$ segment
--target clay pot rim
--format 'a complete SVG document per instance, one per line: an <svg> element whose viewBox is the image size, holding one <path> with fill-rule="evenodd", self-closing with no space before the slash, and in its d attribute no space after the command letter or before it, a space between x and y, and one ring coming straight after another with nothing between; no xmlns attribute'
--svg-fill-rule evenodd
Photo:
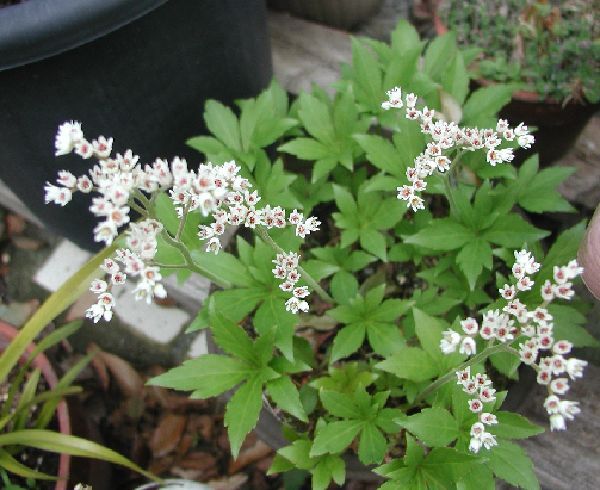
<svg viewBox="0 0 600 490"><path fill-rule="evenodd" d="M33 359L33 365L40 370L44 379L49 385L50 389L54 389L58 383L58 378L54 370L47 357L41 352ZM55 490L66 490L68 481L70 466L70 455L62 452L59 456L58 479L55 486ZM64 400L57 405L56 411L60 433L68 435L71 435L71 428L68 407ZM20 332L16 327L6 322L0 320L0 337L4 337L11 342ZM35 344L32 343L27 346L23 357L30 354L35 348Z"/></svg>
<svg viewBox="0 0 600 490"><path fill-rule="evenodd" d="M518 90L512 93L512 98L521 102L543 104L563 107L570 104L581 106L594 105L586 101L583 103L577 103L569 102L565 104L559 100L549 97L542 99L537 92L525 90ZM448 29L441 19L438 12L438 7L441 0L436 0L432 6L432 17L435 30L437 35L440 36L448 32ZM483 78L476 79L481 86L487 87L497 84L495 81Z"/></svg>

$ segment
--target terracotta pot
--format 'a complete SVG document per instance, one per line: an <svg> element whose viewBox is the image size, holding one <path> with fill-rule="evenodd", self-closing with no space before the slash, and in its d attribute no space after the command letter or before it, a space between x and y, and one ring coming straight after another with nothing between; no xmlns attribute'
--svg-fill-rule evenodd
<svg viewBox="0 0 600 490"><path fill-rule="evenodd" d="M513 93L511 102L500 111L499 116L514 125L523 122L529 126L538 128L535 133L536 143L530 150L519 152L518 158L522 161L531 154L538 153L540 158L540 166L547 166L564 155L573 145L592 115L600 109L600 104L595 104L571 102L564 104L560 101L552 98L541 99L536 92L520 90ZM448 30L438 14L438 2L434 2L432 16L435 29L438 35L444 35ZM489 86L497 83L486 79L473 80L474 88Z"/></svg>
<svg viewBox="0 0 600 490"><path fill-rule="evenodd" d="M48 359L43 353L39 353L33 361L33 366L41 371L43 377L50 389L54 389L58 383L58 378ZM67 488L70 464L70 455L66 454L61 454L59 458L58 480L55 485L55 490L66 490ZM67 435L71 434L70 422L68 408L65 401L61 401L57 406L56 413L60 433ZM5 347L18 335L19 331L13 326L0 320L0 351L4 351ZM35 346L32 342L27 348L22 358L23 362L28 357L35 348Z"/></svg>

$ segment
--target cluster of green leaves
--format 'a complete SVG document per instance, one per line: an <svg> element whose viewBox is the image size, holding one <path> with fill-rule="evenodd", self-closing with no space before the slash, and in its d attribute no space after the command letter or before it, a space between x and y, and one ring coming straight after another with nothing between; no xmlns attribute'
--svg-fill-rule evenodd
<svg viewBox="0 0 600 490"><path fill-rule="evenodd" d="M479 76L491 80L523 83L524 87L539 94L541 98L552 98L560 100L584 99L594 104L600 100L600 84L597 74L600 67L600 45L598 41L598 24L595 18L594 2L563 1L557 4L539 0L504 0L500 1L474 0L466 1L448 0L442 3L441 12L445 24L457 34L460 45L480 48L484 58L477 63L476 70Z"/></svg>
<svg viewBox="0 0 600 490"><path fill-rule="evenodd" d="M215 164L234 159L242 165L242 172L259 191L265 203L318 215L324 229L311 237L301 263L307 273L329 291L331 298L314 301L311 313L297 316L284 310L285 298L271 272L274 252L263 240L237 237L229 252L207 255L192 236L199 219L189 217L180 235L195 265L208 272L223 289L212 293L188 331L209 327L221 352L190 360L151 381L155 384L190 391L195 398L229 393L225 419L234 455L258 418L264 394L282 412L290 445L279 450L271 472L299 469L312 476L313 489L344 482L348 449L364 464L382 464L387 455L397 458L376 471L390 480L381 488L491 488L495 476L527 489L538 487L529 460L509 439L537 434L539 429L516 415L500 411L502 396L488 410L498 414L498 448L475 455L468 453L469 430L474 420L462 392L451 383L434 392L426 389L466 360L464 354L443 355L439 348L442 331L484 307L498 307L496 290L507 282L514 250L526 246L540 259L545 255L540 241L550 234L530 222L538 213L574 211L555 189L571 170L554 168L540 171L535 156L523 163L518 171L509 165L488 166L484 149L453 156L461 169L450 177L434 176L428 179L428 193L433 195L432 211L406 213L406 204L396 198L396 187L406 182L406 170L428 143L417 122L406 119L402 111L382 111L384 92L395 85L416 93L447 119L469 126L494 127L496 114L510 99L515 87L500 84L470 92L467 68L476 52L460 50L452 33L425 44L410 25L402 21L393 33L390 45L371 40L352 40L352 66L347 65L332 97L318 87L291 102L275 82L255 99L240 101L236 112L213 101L207 103L204 118L211 135L193 138L188 142ZM562 234L546 256L537 283L551 276L553 265L562 265L573 257L584 227L584 222ZM572 318L555 331L578 346L595 343L582 326L581 306L556 305L551 312L557 318ZM159 196L154 200L155 211L173 236L178 230L178 220L169 199ZM268 231L272 239L285 251L299 251L301 242L290 229ZM159 246L158 262L183 265L187 262L180 249L162 240ZM519 359L510 353L495 353L490 361L501 372L514 378ZM320 330L327 341L315 340L317 356L299 330ZM530 307L540 302L537 291L523 297Z"/></svg>

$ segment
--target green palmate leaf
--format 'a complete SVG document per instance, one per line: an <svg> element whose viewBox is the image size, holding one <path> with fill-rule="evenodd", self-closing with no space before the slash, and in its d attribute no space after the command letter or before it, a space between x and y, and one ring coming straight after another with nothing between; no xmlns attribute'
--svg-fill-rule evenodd
<svg viewBox="0 0 600 490"><path fill-rule="evenodd" d="M571 167L555 167L544 169L538 173L539 163L538 155L534 155L524 162L520 169L518 181L514 184L517 186L517 200L520 206L531 212L565 212L574 211L574 209L560 194L556 189L559 184L576 170Z"/></svg>
<svg viewBox="0 0 600 490"><path fill-rule="evenodd" d="M346 271L340 271L335 274L331 282L331 291L334 298L338 303L347 304L357 296L358 292L358 282L354 275Z"/></svg>
<svg viewBox="0 0 600 490"><path fill-rule="evenodd" d="M375 255L385 261L386 259L386 243L385 236L379 231L371 229L362 229L359 234L359 241L362 248L367 251Z"/></svg>
<svg viewBox="0 0 600 490"><path fill-rule="evenodd" d="M469 91L469 77L462 54L457 51L452 61L449 62L447 68L441 75L441 83L444 88L454 99L461 107Z"/></svg>
<svg viewBox="0 0 600 490"><path fill-rule="evenodd" d="M211 294L211 299L214 304L214 309L228 319L234 322L238 322L245 318L250 313L254 310L261 300L265 297L266 293L262 288L257 287L249 288L232 289L223 291L217 291Z"/></svg>
<svg viewBox="0 0 600 490"><path fill-rule="evenodd" d="M337 206L343 214L350 215L354 215L358 214L358 210L357 205L351 193L346 189L338 185L334 185L333 188L335 200Z"/></svg>
<svg viewBox="0 0 600 490"><path fill-rule="evenodd" d="M216 138L208 136L196 136L186 140L186 144L192 148L204 154L210 161L216 160L217 155L228 154L229 152L223 143Z"/></svg>
<svg viewBox="0 0 600 490"><path fill-rule="evenodd" d="M325 409L333 416L342 418L359 419L362 415L356 406L351 395L335 391L321 389L319 393L320 395L321 401Z"/></svg>
<svg viewBox="0 0 600 490"><path fill-rule="evenodd" d="M416 48L420 48L421 46L420 36L414 27L406 19L401 19L397 24L391 35L391 46L393 50L399 54L405 53L407 51Z"/></svg>
<svg viewBox="0 0 600 490"><path fill-rule="evenodd" d="M493 448L487 455L489 466L497 477L501 478L511 484L527 490L537 490L541 487L533 470L533 464L531 460L520 446L510 442L502 440L498 445Z"/></svg>
<svg viewBox="0 0 600 490"><path fill-rule="evenodd" d="M209 301L209 319L214 339L216 343L223 351L249 363L252 363L257 359L253 348L253 344L245 331L236 323L228 319L216 309L216 303L213 296Z"/></svg>
<svg viewBox="0 0 600 490"><path fill-rule="evenodd" d="M359 40L352 38L352 66L355 74L354 81L354 88L357 100L366 106L369 110L378 112L384 91L382 85L382 77L380 68L377 60L374 54L364 45Z"/></svg>
<svg viewBox="0 0 600 490"><path fill-rule="evenodd" d="M502 352L491 355L489 359L493 366L497 369L503 374L512 379L518 379L518 368L521 363L520 358L514 354L505 352Z"/></svg>
<svg viewBox="0 0 600 490"><path fill-rule="evenodd" d="M291 445L281 448L277 453L295 465L298 469L309 470L315 466L317 459L313 458L309 455L310 451L312 445L310 441L301 439L294 441Z"/></svg>
<svg viewBox="0 0 600 490"><path fill-rule="evenodd" d="M307 422L308 420L300 399L299 392L294 384L288 376L282 376L282 377L272 380L267 383L267 392L279 408L284 410L302 421Z"/></svg>
<svg viewBox="0 0 600 490"><path fill-rule="evenodd" d="M490 432L501 438L508 439L524 439L544 432L544 428L534 424L524 417L515 413L503 411L495 412L498 420L498 424L490 427Z"/></svg>
<svg viewBox="0 0 600 490"><path fill-rule="evenodd" d="M327 455L328 456L321 457L312 472L312 482L313 490L326 490L329 486L331 480L341 486L345 481L345 463L339 456Z"/></svg>
<svg viewBox="0 0 600 490"><path fill-rule="evenodd" d="M33 315L22 328L0 357L0 382L3 382L10 371L15 365L27 347L45 326L63 311L88 288L90 281L95 277L98 268L104 260L112 255L117 247L118 241L111 246L106 248L94 256L73 275L55 292L51 295Z"/></svg>
<svg viewBox="0 0 600 490"><path fill-rule="evenodd" d="M549 235L549 232L542 230L536 228L517 214L512 213L506 215L500 216L483 235L485 240L510 248L518 248L526 244L532 244Z"/></svg>
<svg viewBox="0 0 600 490"><path fill-rule="evenodd" d="M376 135L354 135L354 139L366 153L367 159L375 166L388 173L397 177L405 178L403 166L399 164L401 157L396 147L387 139Z"/></svg>
<svg viewBox="0 0 600 490"><path fill-rule="evenodd" d="M425 381L434 378L439 372L438 368L432 358L422 349L415 347L403 347L383 361L379 362L375 367L384 371L389 372L402 379L408 379L415 382Z"/></svg>
<svg viewBox="0 0 600 490"><path fill-rule="evenodd" d="M247 382L239 388L227 404L224 419L224 425L227 427L232 456L237 459L242 443L246 436L256 425L262 405L262 381L259 376L253 376L247 380Z"/></svg>
<svg viewBox="0 0 600 490"><path fill-rule="evenodd" d="M192 258L196 264L213 274L219 281L220 287L228 288L233 285L243 287L255 286L256 282L242 263L232 255L222 251L217 255L209 253L197 249L191 251Z"/></svg>
<svg viewBox="0 0 600 490"><path fill-rule="evenodd" d="M273 328L275 329L275 345L284 355L288 360L293 361L293 342L294 328L298 320L297 316L285 310L285 299L277 292L265 298L265 299L256 312L254 316L254 327L261 335L267 332Z"/></svg>
<svg viewBox="0 0 600 490"><path fill-rule="evenodd" d="M382 356L388 356L398 351L404 347L405 343L404 339L397 325L390 323L371 321L367 321L366 324L368 341L374 352Z"/></svg>
<svg viewBox="0 0 600 490"><path fill-rule="evenodd" d="M341 329L337 334L334 340L331 352L330 362L334 362L342 358L346 357L355 352L359 349L364 341L366 333L366 327L364 323L353 323Z"/></svg>
<svg viewBox="0 0 600 490"><path fill-rule="evenodd" d="M0 435L0 447L15 446L24 446L31 447L60 454L65 453L74 456L99 459L123 466L142 474L147 477L153 480L158 480L155 476L143 470L131 461L110 449L93 442L75 436L58 433L52 431L31 429L27 429Z"/></svg>
<svg viewBox="0 0 600 490"><path fill-rule="evenodd" d="M456 37L454 33L449 32L441 36L436 37L429 45L426 50L424 59L425 63L424 70L433 80L440 81L442 73L444 72L449 62L452 62L457 52Z"/></svg>
<svg viewBox="0 0 600 490"><path fill-rule="evenodd" d="M384 436L374 423L368 422L363 427L360 435L358 453L360 461L364 464L374 464L381 463L385 455L387 446L387 442Z"/></svg>
<svg viewBox="0 0 600 490"><path fill-rule="evenodd" d="M467 243L457 255L456 259L460 269L465 274L472 292L475 288L476 282L484 267L488 269L492 268L493 259L492 254L492 250L489 243L478 237Z"/></svg>
<svg viewBox="0 0 600 490"><path fill-rule="evenodd" d="M517 88L509 85L496 84L488 87L481 88L472 93L463 108L463 118L462 122L469 125L473 125L485 118L493 117L497 112L511 100L512 94Z"/></svg>
<svg viewBox="0 0 600 490"><path fill-rule="evenodd" d="M187 391L193 391L192 398L206 398L219 395L238 384L253 372L252 366L241 360L225 356L212 354L206 354L194 359L186 361L181 366L173 368L165 373L150 379L147 384Z"/></svg>
<svg viewBox="0 0 600 490"><path fill-rule="evenodd" d="M465 475L471 472L474 468L478 466L478 461L474 456L462 453L453 448L434 448L427 456L423 462L419 466L420 471L425 478L433 487L440 486L446 488L455 488L456 483Z"/></svg>
<svg viewBox="0 0 600 490"><path fill-rule="evenodd" d="M291 154L303 160L319 160L329 157L331 152L328 147L324 144L314 139L310 138L301 137L292 140L278 147L279 151Z"/></svg>
<svg viewBox="0 0 600 490"><path fill-rule="evenodd" d="M404 242L429 248L435 250L451 250L460 248L474 238L474 233L459 223L449 218L443 218L441 219L433 220L428 227L422 229L416 234L404 237Z"/></svg>
<svg viewBox="0 0 600 490"><path fill-rule="evenodd" d="M564 339L572 342L575 347L600 347L600 342L593 337L582 325L586 323L586 317L573 307L568 305L551 304L547 307L554 320L554 335L556 339Z"/></svg>
<svg viewBox="0 0 600 490"><path fill-rule="evenodd" d="M360 431L364 424L364 421L354 420L343 420L329 423L317 429L316 436L312 447L310 451L310 456L316 456L327 453L335 454L341 452L349 446Z"/></svg>
<svg viewBox="0 0 600 490"><path fill-rule="evenodd" d="M407 312L415 303L411 300L389 299L384 301L369 313L369 320L376 321L391 322L397 320Z"/></svg>
<svg viewBox="0 0 600 490"><path fill-rule="evenodd" d="M457 490L495 490L496 486L493 473L486 465L480 464L478 465L473 465L468 472L467 472L461 477L457 483Z"/></svg>
<svg viewBox="0 0 600 490"><path fill-rule="evenodd" d="M208 100L205 105L204 119L207 127L212 133L228 147L238 151L242 149L241 145L240 130L238 121L231 109L214 100Z"/></svg>
<svg viewBox="0 0 600 490"><path fill-rule="evenodd" d="M430 408L422 410L420 413L404 418L398 419L397 422L430 447L443 447L448 445L459 436L459 431L457 422L447 410L442 408Z"/></svg>
<svg viewBox="0 0 600 490"><path fill-rule="evenodd" d="M299 98L299 109L298 114L305 128L311 136L327 145L331 145L335 140L335 134L331 116L328 105L315 97L307 93L302 93Z"/></svg>

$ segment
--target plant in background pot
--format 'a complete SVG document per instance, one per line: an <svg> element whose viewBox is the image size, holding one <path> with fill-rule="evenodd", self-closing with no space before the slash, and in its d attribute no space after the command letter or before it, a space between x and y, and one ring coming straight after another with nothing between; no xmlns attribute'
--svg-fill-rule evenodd
<svg viewBox="0 0 600 490"><path fill-rule="evenodd" d="M56 139L57 154L75 153L98 161L87 176L60 171L56 183L46 184L46 201L65 206L76 192L96 192L90 209L99 219L94 238L110 246L90 287L99 297L86 314L96 322L111 319L115 291L128 277L136 281L135 296L148 302L166 295L161 276L176 272L183 281L193 271L204 275L223 289L212 292L189 330L209 328L219 351L191 359L152 380L152 384L188 391L197 399L229 393L224 419L234 457L266 408L282 427L286 439L273 462L272 473L297 469L312 475L312 488L324 490L333 481L342 485L356 458L376 476L387 479L381 489L430 486L490 488L497 477L527 489L539 488L529 457L512 439L528 438L544 430L518 414L502 409L507 383L521 364L530 366L548 393L545 404L552 430L561 430L580 412L577 402L563 399L570 382L581 376L587 362L568 356L573 346L595 343L582 326L582 305L573 299L572 283L582 271L573 258L584 230L584 222L560 234L554 243L541 241L550 234L524 218L558 208L571 209L554 188L569 172L562 169L539 170L536 157L528 160L518 172L510 165L516 147L529 148L535 141L523 123L513 128L494 115L510 97L513 88L497 85L469 93L465 59L450 36L440 37L425 47L410 24L400 23L389 44L354 40L352 66L346 66L332 98L319 87L292 102L276 83L256 98L240 101L237 112L213 100L206 104L204 118L212 136L193 137L188 143L212 161L195 167L179 157L142 164L131 150L113 155L111 138L87 139L79 122L61 124ZM222 236L231 225L239 227L235 241L227 246ZM385 88L402 83L410 93L394 87L382 103ZM138 221L129 221L132 208L142 216Z"/></svg>
<svg viewBox="0 0 600 490"><path fill-rule="evenodd" d="M596 14L596 2L592 0L571 0L564 2L549 2L545 0L510 0L496 1L476 0L464 1L444 0L439 2L434 20L438 33L445 33L448 28L456 34L459 45L469 50L478 50L480 55L472 67L480 83L506 82L519 84L519 91L515 93L513 103L505 108L503 115L512 120L522 120L531 125L539 126L538 140L541 144L540 150L542 162L549 162L564 154L598 106L600 99L600 79L598 75L600 68L600 29Z"/></svg>
<svg viewBox="0 0 600 490"><path fill-rule="evenodd" d="M20 330L0 321L0 382L4 395L0 410L0 473L4 486L15 490L23 489L10 481L16 476L28 488L37 488L37 480L56 480L55 490L67 490L71 456L94 458L121 465L155 480L156 478L114 451L90 441L71 435L68 408L62 397L79 392L79 388L71 385L79 373L90 361L91 355L83 357L59 379L44 353L53 346L65 339L81 326L81 322L73 322L42 336L36 344L31 343L47 324L70 303L82 280L89 281L89 275L98 267L97 259L91 261L59 290L50 297ZM58 454L57 474L48 474L47 466L53 463L44 464L42 468L30 468L31 460L35 460L45 452ZM27 451L28 457L22 457Z"/></svg>

